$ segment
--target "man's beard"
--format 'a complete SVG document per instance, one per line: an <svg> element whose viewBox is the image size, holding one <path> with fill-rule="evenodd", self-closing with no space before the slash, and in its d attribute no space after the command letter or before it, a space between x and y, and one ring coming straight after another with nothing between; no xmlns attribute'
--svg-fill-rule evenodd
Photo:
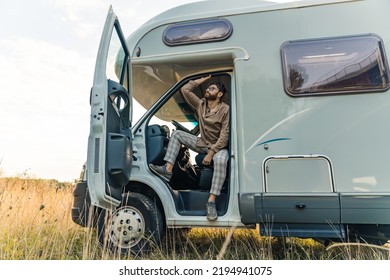
<svg viewBox="0 0 390 280"><path fill-rule="evenodd" d="M217 94L213 95L209 93L205 95L205 99L208 100L213 101L217 99Z"/></svg>

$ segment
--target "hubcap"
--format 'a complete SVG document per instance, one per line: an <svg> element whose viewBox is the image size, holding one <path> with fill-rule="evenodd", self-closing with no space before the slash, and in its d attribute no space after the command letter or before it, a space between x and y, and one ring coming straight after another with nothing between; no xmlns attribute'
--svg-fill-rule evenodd
<svg viewBox="0 0 390 280"><path fill-rule="evenodd" d="M139 243L143 236L145 232L145 223L143 217L138 210L132 207L126 206L118 209L113 213L110 222L109 237L111 241L116 246L123 248L130 248L134 246Z"/></svg>

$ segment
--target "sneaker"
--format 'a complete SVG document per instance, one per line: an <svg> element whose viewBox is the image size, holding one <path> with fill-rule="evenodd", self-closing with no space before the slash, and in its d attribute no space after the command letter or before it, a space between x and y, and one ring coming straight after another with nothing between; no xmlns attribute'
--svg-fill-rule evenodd
<svg viewBox="0 0 390 280"><path fill-rule="evenodd" d="M149 164L150 169L156 174L163 178L165 181L169 182L172 176L172 172L168 172L165 165L161 166L158 166L153 164Z"/></svg>
<svg viewBox="0 0 390 280"><path fill-rule="evenodd" d="M213 221L217 219L218 217L217 213L216 206L215 202L209 202L206 204L207 214L207 218L209 221Z"/></svg>

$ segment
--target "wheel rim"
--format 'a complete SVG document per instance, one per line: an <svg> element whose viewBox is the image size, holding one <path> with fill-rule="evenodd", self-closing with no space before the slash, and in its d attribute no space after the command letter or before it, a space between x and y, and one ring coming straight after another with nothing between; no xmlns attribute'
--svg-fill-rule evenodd
<svg viewBox="0 0 390 280"><path fill-rule="evenodd" d="M109 239L114 245L118 247L127 249L132 247L138 244L144 235L145 231L145 224L143 216L138 210L132 207L126 206L116 210L111 217L109 232Z"/></svg>

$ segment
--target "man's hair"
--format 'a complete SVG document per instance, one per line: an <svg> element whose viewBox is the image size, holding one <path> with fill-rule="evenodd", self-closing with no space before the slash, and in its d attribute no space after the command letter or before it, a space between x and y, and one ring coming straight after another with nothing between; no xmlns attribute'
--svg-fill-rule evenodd
<svg viewBox="0 0 390 280"><path fill-rule="evenodd" d="M222 97L224 96L227 90L226 89L223 83L214 81L210 83L210 85L214 85L218 87L216 88L220 89L218 90L223 93Z"/></svg>

